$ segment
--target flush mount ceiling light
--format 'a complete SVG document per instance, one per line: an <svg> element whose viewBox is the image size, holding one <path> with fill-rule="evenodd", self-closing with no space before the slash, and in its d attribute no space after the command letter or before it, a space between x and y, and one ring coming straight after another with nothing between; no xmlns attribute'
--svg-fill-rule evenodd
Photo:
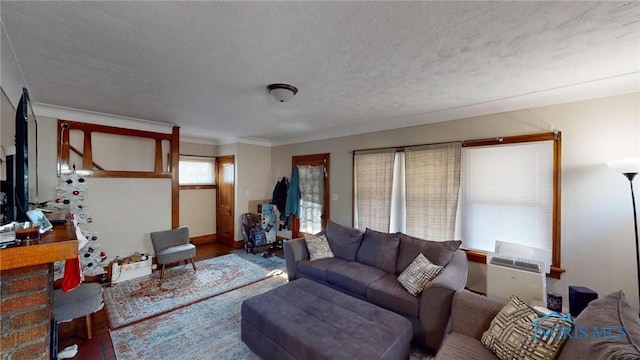
<svg viewBox="0 0 640 360"><path fill-rule="evenodd" d="M272 84L267 86L269 92L277 101L282 102L286 102L292 98L298 91L297 87L287 84Z"/></svg>

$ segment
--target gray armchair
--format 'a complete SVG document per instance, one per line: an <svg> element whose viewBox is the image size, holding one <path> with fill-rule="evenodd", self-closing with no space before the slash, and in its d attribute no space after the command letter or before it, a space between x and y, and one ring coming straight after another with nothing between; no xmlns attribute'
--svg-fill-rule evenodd
<svg viewBox="0 0 640 360"><path fill-rule="evenodd" d="M191 244L189 240L189 228L186 226L182 226L175 229L153 232L150 234L158 265L162 265L160 278L162 279L164 275L165 265L169 263L190 260L194 270L197 271L194 259L196 253L196 249L195 245Z"/></svg>

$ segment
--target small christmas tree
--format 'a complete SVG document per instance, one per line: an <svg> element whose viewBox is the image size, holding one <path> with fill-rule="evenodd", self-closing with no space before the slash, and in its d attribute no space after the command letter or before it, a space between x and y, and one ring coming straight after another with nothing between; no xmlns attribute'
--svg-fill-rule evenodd
<svg viewBox="0 0 640 360"><path fill-rule="evenodd" d="M86 210L86 194L88 187L86 179L74 173L65 174L60 177L60 183L57 189L57 196L52 206L58 208L67 209L69 213L76 217L79 226L83 235L89 240L88 244L78 251L83 275L94 276L100 275L105 273L103 267L107 257L105 246L99 240L98 233L90 229L88 226L93 220ZM63 264L56 264L56 279L63 276L64 268Z"/></svg>

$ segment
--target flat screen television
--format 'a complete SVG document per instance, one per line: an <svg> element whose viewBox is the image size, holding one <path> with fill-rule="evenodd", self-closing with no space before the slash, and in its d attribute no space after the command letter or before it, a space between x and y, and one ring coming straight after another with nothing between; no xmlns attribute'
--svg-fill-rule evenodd
<svg viewBox="0 0 640 360"><path fill-rule="evenodd" d="M6 168L7 180L2 183L2 191L6 196L6 203L3 209L5 212L3 219L6 222L16 221L20 222L29 221L27 214L29 210L29 166L28 161L29 157L28 150L28 116L29 94L27 89L23 87L21 97L16 108L15 121L15 139L16 153L6 157Z"/></svg>

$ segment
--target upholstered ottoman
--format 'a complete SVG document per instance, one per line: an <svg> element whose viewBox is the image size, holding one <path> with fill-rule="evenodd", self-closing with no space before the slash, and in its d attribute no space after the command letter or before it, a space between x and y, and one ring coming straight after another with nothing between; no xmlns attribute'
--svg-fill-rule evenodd
<svg viewBox="0 0 640 360"><path fill-rule="evenodd" d="M410 321L399 315L306 279L298 279L267 292L248 299L242 303L241 314L241 338L251 350L264 359L409 359L412 334L412 325Z"/></svg>

